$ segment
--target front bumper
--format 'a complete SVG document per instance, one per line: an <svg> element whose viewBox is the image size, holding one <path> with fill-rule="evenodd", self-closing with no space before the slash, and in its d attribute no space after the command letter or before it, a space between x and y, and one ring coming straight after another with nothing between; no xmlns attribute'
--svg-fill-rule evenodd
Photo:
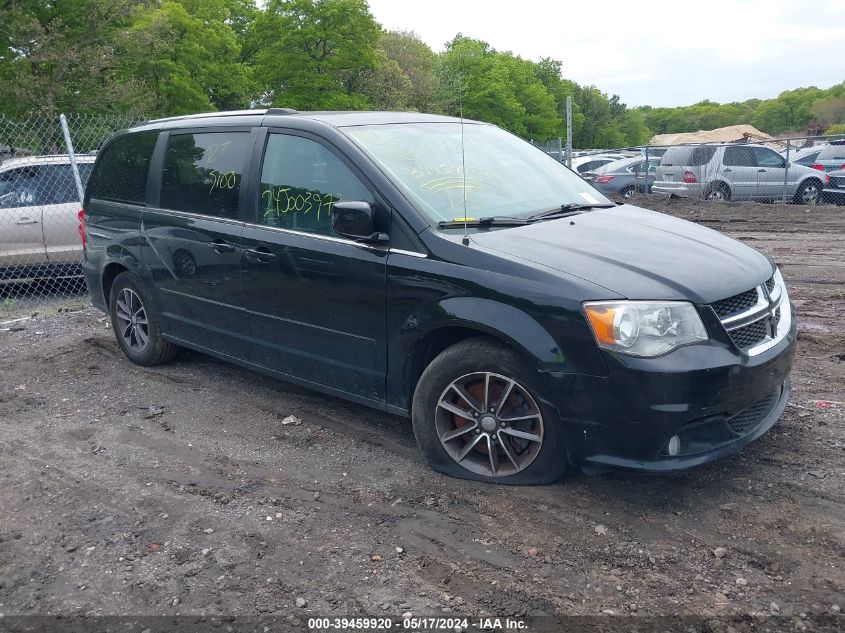
<svg viewBox="0 0 845 633"><path fill-rule="evenodd" d="M555 378L558 408L566 431L569 461L578 465L627 468L655 472L665 472L698 466L737 452L767 432L777 421L786 407L790 392L789 374L792 366L796 341L796 324L794 318L786 336L772 348L756 356L739 355L730 345L713 340L710 344L686 346L660 358L640 359L605 353L608 376L559 375ZM668 453L668 441L674 436L679 436L681 447L676 456Z"/></svg>
<svg viewBox="0 0 845 633"><path fill-rule="evenodd" d="M825 202L842 206L845 205L845 188L825 188L822 193L822 197Z"/></svg>

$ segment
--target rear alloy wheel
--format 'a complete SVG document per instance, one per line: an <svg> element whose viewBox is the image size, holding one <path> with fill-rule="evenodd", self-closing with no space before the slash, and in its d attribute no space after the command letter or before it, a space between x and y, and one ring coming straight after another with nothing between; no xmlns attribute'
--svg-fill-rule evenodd
<svg viewBox="0 0 845 633"><path fill-rule="evenodd" d="M810 180L804 182L799 188L795 195L794 202L796 204L815 205L820 202L821 194L821 186L816 180Z"/></svg>
<svg viewBox="0 0 845 633"><path fill-rule="evenodd" d="M551 483L560 478L569 466L563 430L555 407L541 396L545 388L534 365L512 349L492 339L475 338L462 341L443 351L428 365L418 383L413 400L412 416L415 436L433 469L451 476L490 482L521 485Z"/></svg>
<svg viewBox="0 0 845 633"><path fill-rule="evenodd" d="M180 348L174 344L167 341L162 337L159 314L144 285L131 272L123 272L116 277L112 285L109 298L110 317L117 342L124 353L134 363L145 366L151 366L166 362L173 358Z"/></svg>
<svg viewBox="0 0 845 633"><path fill-rule="evenodd" d="M705 193L705 199L713 201L729 201L731 197L729 188L722 184L711 185Z"/></svg>
<svg viewBox="0 0 845 633"><path fill-rule="evenodd" d="M142 353L149 343L149 325L144 307L138 295L131 289L127 287L121 289L116 298L116 308L115 312L116 328L125 346L135 352Z"/></svg>
<svg viewBox="0 0 845 633"><path fill-rule="evenodd" d="M632 197L636 190L634 186L628 186L621 189L619 193L621 197L627 199Z"/></svg>

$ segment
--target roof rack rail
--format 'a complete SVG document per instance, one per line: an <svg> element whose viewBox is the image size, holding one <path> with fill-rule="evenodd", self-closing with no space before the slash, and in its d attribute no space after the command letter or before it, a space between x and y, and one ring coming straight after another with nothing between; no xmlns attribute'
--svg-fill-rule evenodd
<svg viewBox="0 0 845 633"><path fill-rule="evenodd" d="M295 109L289 108L283 108L274 107L266 110L266 115L287 115L296 114L300 113Z"/></svg>

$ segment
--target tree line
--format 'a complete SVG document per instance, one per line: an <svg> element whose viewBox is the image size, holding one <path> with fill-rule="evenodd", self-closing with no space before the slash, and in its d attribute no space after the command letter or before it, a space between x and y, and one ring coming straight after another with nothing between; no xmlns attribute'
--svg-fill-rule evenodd
<svg viewBox="0 0 845 633"><path fill-rule="evenodd" d="M826 90L803 88L786 92L774 99L725 104L706 102L678 108L629 108L615 96L564 78L563 62L549 58L534 62L458 33L438 55L413 33L384 31L373 17L365 0L269 0L260 7L250 0L0 0L0 114L15 119L37 112L53 117L60 112L123 113L141 117L167 116L204 111L276 106L307 110L410 110L457 115L492 122L524 137L542 142L565 135L565 101L573 97L574 147L621 147L646 143L654 133L690 131L748 122L769 134L845 123L845 82Z"/></svg>

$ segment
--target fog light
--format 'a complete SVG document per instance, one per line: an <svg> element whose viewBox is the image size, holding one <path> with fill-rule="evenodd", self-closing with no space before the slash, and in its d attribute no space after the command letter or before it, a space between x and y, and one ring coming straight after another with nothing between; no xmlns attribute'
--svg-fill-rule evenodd
<svg viewBox="0 0 845 633"><path fill-rule="evenodd" d="M680 453L681 443L680 438L676 435L671 437L668 443L667 448L668 454L671 456L676 456Z"/></svg>

